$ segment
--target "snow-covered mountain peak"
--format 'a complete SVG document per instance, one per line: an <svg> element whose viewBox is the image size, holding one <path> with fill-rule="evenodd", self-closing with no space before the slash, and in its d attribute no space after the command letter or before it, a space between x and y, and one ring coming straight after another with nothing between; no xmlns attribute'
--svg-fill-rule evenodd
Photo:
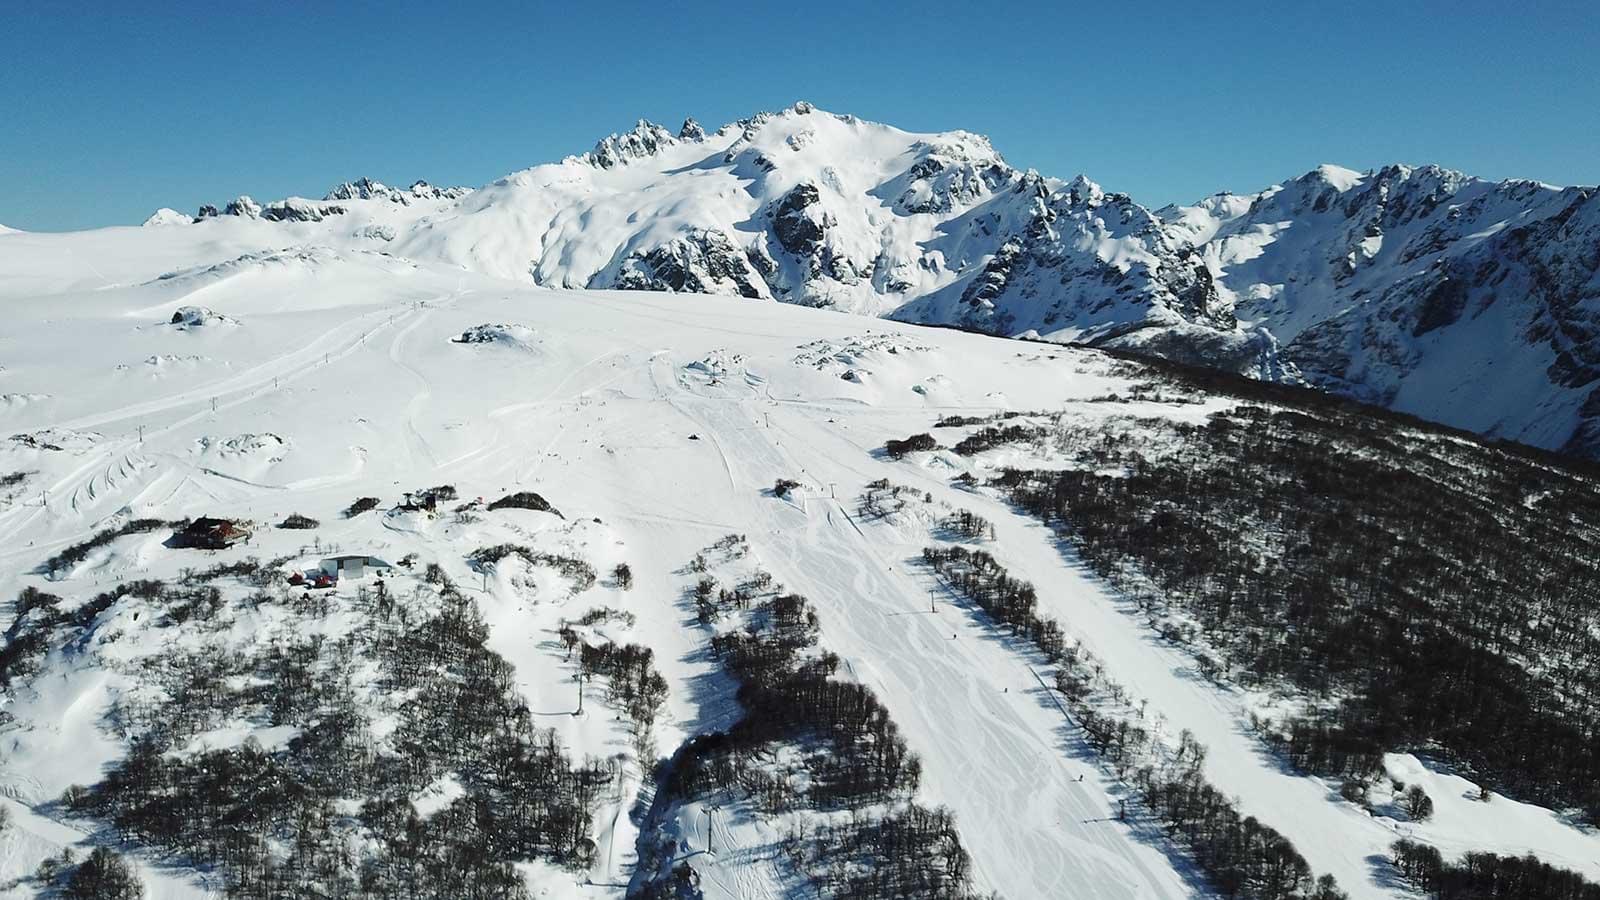
<svg viewBox="0 0 1600 900"><path fill-rule="evenodd" d="M410 187L403 189L392 187L370 178L363 177L351 182L343 182L328 192L323 199L327 201L356 200L382 200L407 205L416 200L453 200L470 193L471 189L464 187L439 188L423 180L416 180Z"/></svg>
<svg viewBox="0 0 1600 900"><path fill-rule="evenodd" d="M449 200L457 199L471 192L472 188L463 186L439 187L419 179L407 189L411 196L418 199Z"/></svg>
<svg viewBox="0 0 1600 900"><path fill-rule="evenodd" d="M344 182L336 186L325 195L324 200L372 199L377 198L388 199L394 194L394 190L385 184L366 177L362 177L352 182Z"/></svg>
<svg viewBox="0 0 1600 900"><path fill-rule="evenodd" d="M241 195L225 205L222 214L233 216L240 216L248 218L259 218L263 207L248 195Z"/></svg>
<svg viewBox="0 0 1600 900"><path fill-rule="evenodd" d="M1156 211L1155 215L1159 217L1175 240L1192 247L1197 247L1211 240L1223 225L1246 214L1260 195L1254 194L1240 194L1224 191L1205 198L1192 205L1169 205Z"/></svg>
<svg viewBox="0 0 1600 900"><path fill-rule="evenodd" d="M193 217L167 207L163 207L157 210L141 224L148 227L189 224L193 221Z"/></svg>
<svg viewBox="0 0 1600 900"><path fill-rule="evenodd" d="M1071 204L1096 205L1105 198L1105 193L1101 186L1082 174L1078 174L1063 189Z"/></svg>
<svg viewBox="0 0 1600 900"><path fill-rule="evenodd" d="M663 126L641 118L631 131L609 135L598 142L593 150L581 157L583 161L598 168L608 169L623 165L633 160L652 156L662 149L678 143L678 138Z"/></svg>
<svg viewBox="0 0 1600 900"><path fill-rule="evenodd" d="M706 133L703 127L692 117L688 117L684 121L678 133L678 140L683 141L699 141L705 139Z"/></svg>
<svg viewBox="0 0 1600 900"><path fill-rule="evenodd" d="M1297 180L1306 183L1314 183L1331 186L1342 192L1350 189L1360 182L1364 176L1359 172L1340 166L1332 164L1321 164Z"/></svg>
<svg viewBox="0 0 1600 900"><path fill-rule="evenodd" d="M1465 191L1492 188L1490 184L1467 174L1433 165L1393 164L1365 173L1330 165L1320 166L1296 178L1257 194L1255 202L1259 210L1274 209L1283 215L1328 214L1350 218L1365 217L1377 222L1380 227L1412 218Z"/></svg>

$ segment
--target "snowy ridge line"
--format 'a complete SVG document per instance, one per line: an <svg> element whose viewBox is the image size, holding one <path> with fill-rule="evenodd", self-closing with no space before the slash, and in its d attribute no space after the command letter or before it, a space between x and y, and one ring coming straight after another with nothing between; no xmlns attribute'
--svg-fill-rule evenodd
<svg viewBox="0 0 1600 900"><path fill-rule="evenodd" d="M1361 173L1326 164L1250 194L1217 193L1191 204L1153 209L1084 177L1054 178L1013 168L985 137L967 132L914 133L801 103L733 122L711 133L645 122L601 140L590 153L516 172L471 193L419 184L402 191L365 179L339 186L322 203L293 198L263 207L244 197L186 227L164 227L183 218L165 210L128 242L197 243L223 232L247 253L281 249L286 234L298 241L456 266L497 278L558 288L706 293L817 306L1027 339L1081 343L1213 368L1265 381L1301 384L1490 435L1594 459L1600 452L1600 354L1572 336L1593 332L1600 314L1590 288L1600 265L1586 250L1600 235L1600 190L1511 179L1494 183L1435 166L1391 165ZM72 239L13 234L9 245L61 241L56 263L99 256ZM34 280L38 262L16 268Z"/></svg>

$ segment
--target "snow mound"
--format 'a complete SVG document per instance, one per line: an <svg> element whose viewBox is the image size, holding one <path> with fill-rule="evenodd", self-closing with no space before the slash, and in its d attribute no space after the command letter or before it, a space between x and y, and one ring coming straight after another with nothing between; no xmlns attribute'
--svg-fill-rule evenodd
<svg viewBox="0 0 1600 900"><path fill-rule="evenodd" d="M397 234L395 226L384 224L370 224L354 231L354 235L357 239L387 242L394 240Z"/></svg>
<svg viewBox="0 0 1600 900"><path fill-rule="evenodd" d="M219 279L273 266L292 267L307 271L341 260L341 254L332 247L313 245L287 248L246 252L220 262L167 271L154 278L150 283L172 282L180 280Z"/></svg>
<svg viewBox="0 0 1600 900"><path fill-rule="evenodd" d="M176 368L191 369L199 365L210 361L209 357L203 355L163 353L152 355L143 360L142 364L160 372L164 370Z"/></svg>
<svg viewBox="0 0 1600 900"><path fill-rule="evenodd" d="M957 397L953 381L946 375L940 373L928 377L912 386L912 391L927 398L931 401L948 402Z"/></svg>
<svg viewBox="0 0 1600 900"><path fill-rule="evenodd" d="M493 345L511 347L519 349L532 349L537 342L536 331L524 325L499 323L495 324L485 323L470 327L449 340L453 343L475 345Z"/></svg>
<svg viewBox="0 0 1600 900"><path fill-rule="evenodd" d="M718 379L743 372L746 361L745 355L718 348L700 359L689 363L683 367L687 373L713 379Z"/></svg>
<svg viewBox="0 0 1600 900"><path fill-rule="evenodd" d="M20 447L34 450L79 453L89 450L101 440L101 435L95 432L78 431L64 428L48 428L35 431L12 435L9 441Z"/></svg>
<svg viewBox="0 0 1600 900"><path fill-rule="evenodd" d="M864 371L870 374L867 365L892 361L912 355L930 352L932 348L899 334L876 334L870 333L840 340L821 339L798 347L799 352L792 360L795 365L838 374L848 380L859 380L858 376Z"/></svg>
<svg viewBox="0 0 1600 900"><path fill-rule="evenodd" d="M22 408L49 399L50 394L23 392L13 392L9 393L0 393L0 408L7 411Z"/></svg>
<svg viewBox="0 0 1600 900"><path fill-rule="evenodd" d="M237 320L215 312L207 307L199 306L184 306L177 309L172 315L168 323L178 330L186 330L203 327L226 325L238 325Z"/></svg>
<svg viewBox="0 0 1600 900"><path fill-rule="evenodd" d="M274 476L288 457L292 448L291 442L273 432L245 433L226 437L204 436L197 438L192 446L201 471L243 485L255 487L277 486L283 479Z"/></svg>
<svg viewBox="0 0 1600 900"><path fill-rule="evenodd" d="M203 436L196 440L202 454L212 454L223 457L233 456L266 457L275 462L281 460L283 451L287 446L287 441L278 435L270 433L248 433L226 438Z"/></svg>

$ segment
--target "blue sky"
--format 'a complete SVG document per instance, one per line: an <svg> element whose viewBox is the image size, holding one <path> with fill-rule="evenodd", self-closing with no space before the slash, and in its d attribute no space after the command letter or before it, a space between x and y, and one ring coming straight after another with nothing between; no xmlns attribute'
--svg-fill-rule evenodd
<svg viewBox="0 0 1600 900"><path fill-rule="evenodd" d="M587 149L600 137L645 116L674 126L691 114L709 127L798 100L919 131L963 128L988 134L1012 163L1067 178L1080 172L1151 205L1193 200L1217 190L1251 191L1328 161L1362 169L1394 161L1433 162L1492 178L1527 177L1563 184L1600 182L1600 3L1408 2L1109 3L871 4L830 2L632 3L18 3L6 5L0 43L0 223L35 231L136 223L160 205L186 210L248 192L259 199L320 195L338 181L366 175L390 182L482 183L511 171Z"/></svg>

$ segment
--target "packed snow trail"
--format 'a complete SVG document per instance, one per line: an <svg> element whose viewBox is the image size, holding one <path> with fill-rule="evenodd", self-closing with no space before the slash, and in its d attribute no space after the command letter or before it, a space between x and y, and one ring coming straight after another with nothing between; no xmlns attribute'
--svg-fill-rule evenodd
<svg viewBox="0 0 1600 900"><path fill-rule="evenodd" d="M880 558L836 502L825 497L808 498L805 510L759 495L759 487L798 467L757 421L754 404L681 397L674 404L686 409L727 452L750 522L767 526L749 529L750 541L781 582L812 599L822 619L823 645L849 662L849 670L874 689L923 761L923 792L952 808L964 844L972 854L979 883L1012 898L1069 896L1085 890L1106 898L1184 898L1196 891L1196 877L1156 836L1138 834L1116 820L1117 803L1097 768L1062 757L1057 742L1062 720L1044 697L1026 687L1033 680L1025 661L966 615L927 614L928 583L908 575L903 562ZM807 469L806 476L826 479L832 472Z"/></svg>
<svg viewBox="0 0 1600 900"><path fill-rule="evenodd" d="M382 308L356 315L343 324L360 328L353 340L336 329L304 346L262 363L226 381L204 389L195 389L137 404L119 406L112 411L54 423L51 427L77 431L136 420L151 424L129 428L138 438L114 438L96 455L92 455L76 472L42 490L47 497L58 497L71 488L69 500L70 513L75 516L85 513L77 499L86 492L90 501L100 499L92 488L94 476L83 474L101 466L131 446L142 446L145 442L176 431L218 413L238 408L315 372L317 366L326 366L364 348L367 338L381 330L418 315L417 311L398 313ZM45 501L36 507L18 505L0 513L0 538L14 539L35 523L40 514L58 510ZM202 409L172 421L162 422L156 416L200 403Z"/></svg>

